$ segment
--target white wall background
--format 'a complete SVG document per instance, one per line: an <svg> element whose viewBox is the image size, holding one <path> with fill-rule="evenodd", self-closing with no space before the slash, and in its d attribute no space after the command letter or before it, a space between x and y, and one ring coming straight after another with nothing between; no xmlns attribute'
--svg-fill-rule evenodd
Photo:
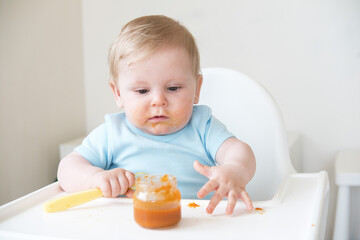
<svg viewBox="0 0 360 240"><path fill-rule="evenodd" d="M272 94L280 106L288 129L298 131L302 137L304 172L329 171L332 187L327 239L331 239L334 213L335 195L333 166L335 153L344 148L360 149L360 1L356 0L271 0L185 0L181 1L147 0L126 1L122 0L88 0L82 1L66 0L0 0L0 178L1 204L48 184L56 172L58 144L85 134L84 123L88 132L102 122L105 113L117 111L108 85L107 50L122 26L135 17L150 14L165 14L178 20L190 29L197 40L200 49L203 67L221 66L237 69L262 83ZM351 231L354 239L360 239L360 230L358 226L360 211L360 189L355 189L352 201L352 222Z"/></svg>
<svg viewBox="0 0 360 240"><path fill-rule="evenodd" d="M52 0L0 0L0 204L8 202L40 188L55 181L57 168L59 161L59 144L85 133L85 105L83 75L82 46L81 2L69 0L64 1Z"/></svg>
<svg viewBox="0 0 360 240"><path fill-rule="evenodd" d="M167 1L157 0L119 1L83 1L86 107L87 132L91 130L103 121L103 113L117 111L107 82L108 72L106 58L108 48L124 24L135 17L151 14L165 14L178 20L190 29L197 40L201 53L202 67L222 66L237 69L262 83L272 94L280 106L288 129L299 131L302 137L303 153L303 172L329 171L331 185L331 199L327 238L331 238L332 233L335 202L334 171L334 157L337 151L346 148L360 149L360 0L333 0L329 1L317 0L308 1L292 0L276 0L272 1L262 0L227 0L223 1L199 0ZM360 214L360 205L353 202L353 223L359 223L355 216ZM353 224L351 228L352 234L356 239L360 239L360 233L357 225Z"/></svg>

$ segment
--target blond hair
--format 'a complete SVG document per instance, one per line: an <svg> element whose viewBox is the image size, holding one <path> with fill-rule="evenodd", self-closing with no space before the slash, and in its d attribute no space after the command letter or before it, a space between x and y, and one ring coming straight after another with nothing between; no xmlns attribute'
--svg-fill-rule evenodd
<svg viewBox="0 0 360 240"><path fill-rule="evenodd" d="M167 46L177 46L184 47L187 52L188 52L195 76L197 76L200 72L200 58L197 46L194 38L190 32L182 25L178 22L168 17L160 15L151 15L137 18L126 24L121 30L115 41L111 46L109 50L108 60L110 68L110 81L116 83L119 77L120 71L120 63L124 62L129 56L136 57L136 59L132 58L133 62L138 61L150 55L162 47Z"/></svg>

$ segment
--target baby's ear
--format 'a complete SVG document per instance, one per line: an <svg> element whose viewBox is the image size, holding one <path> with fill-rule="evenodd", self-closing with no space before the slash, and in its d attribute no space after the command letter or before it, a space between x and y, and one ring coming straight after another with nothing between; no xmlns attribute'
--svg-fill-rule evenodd
<svg viewBox="0 0 360 240"><path fill-rule="evenodd" d="M197 104L199 102L200 96L200 92L203 81L203 76L202 74L198 74L198 76L196 80L196 88L195 93L194 104Z"/></svg>
<svg viewBox="0 0 360 240"><path fill-rule="evenodd" d="M119 88L118 88L116 83L114 81L110 81L110 83L109 83L113 93L116 103L116 104L119 108L123 108L123 103L121 99Z"/></svg>

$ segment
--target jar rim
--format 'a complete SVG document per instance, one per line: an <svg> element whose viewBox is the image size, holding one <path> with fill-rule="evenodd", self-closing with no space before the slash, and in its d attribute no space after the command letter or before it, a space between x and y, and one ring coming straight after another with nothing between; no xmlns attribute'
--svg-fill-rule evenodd
<svg viewBox="0 0 360 240"><path fill-rule="evenodd" d="M176 186L176 177L170 174L145 174L147 175L142 175L136 178L136 187L145 188L155 188L163 186L161 185L170 184Z"/></svg>

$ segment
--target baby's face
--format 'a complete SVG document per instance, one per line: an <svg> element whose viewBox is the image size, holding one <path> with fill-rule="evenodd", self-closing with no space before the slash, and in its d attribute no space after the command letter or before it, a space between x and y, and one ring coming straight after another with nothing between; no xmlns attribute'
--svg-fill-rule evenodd
<svg viewBox="0 0 360 240"><path fill-rule="evenodd" d="M177 47L165 47L160 49L148 57L132 64L129 66L122 64L117 86L112 85L116 101L118 106L123 107L129 121L136 127L149 134L157 135L161 135L173 133L181 129L187 124L191 117L193 108L193 104L198 102L202 80L201 75L194 76L189 56L183 48Z"/></svg>

